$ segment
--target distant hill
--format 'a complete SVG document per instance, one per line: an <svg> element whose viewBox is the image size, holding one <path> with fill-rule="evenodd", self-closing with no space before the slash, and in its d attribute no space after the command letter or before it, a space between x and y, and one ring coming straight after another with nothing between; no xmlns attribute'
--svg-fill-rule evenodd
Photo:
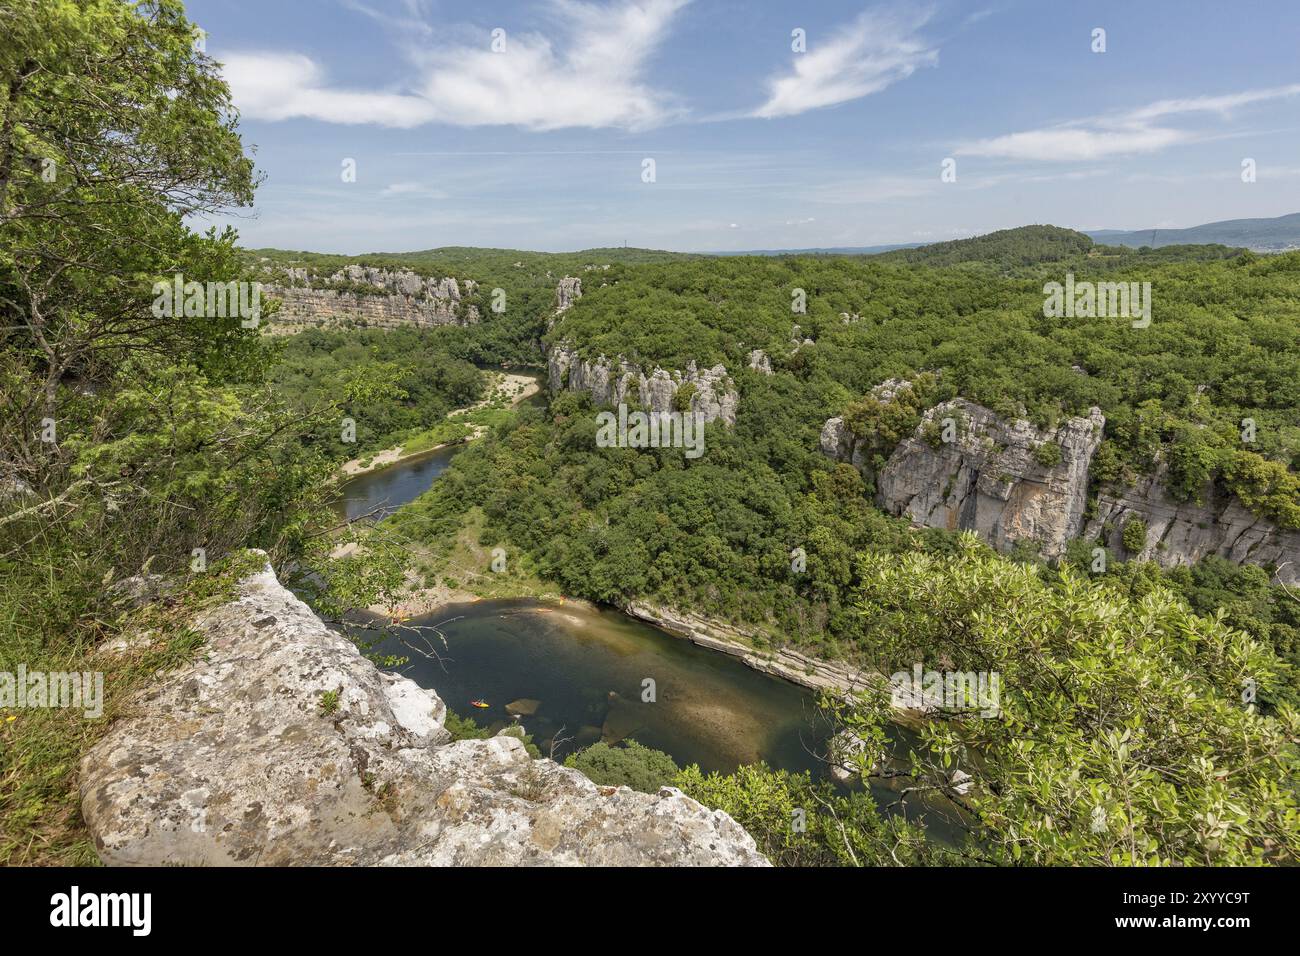
<svg viewBox="0 0 1300 956"><path fill-rule="evenodd" d="M856 247L822 247L779 249L767 249L703 253L712 256L854 256L873 255L903 249L917 248L924 243L901 243L892 244Z"/></svg>
<svg viewBox="0 0 1300 956"><path fill-rule="evenodd" d="M630 265L673 261L694 258L694 254L621 247L588 249L574 252L552 253L510 249L467 247L441 247L432 249L407 252L373 252L352 256L266 248L246 250L248 256L284 264L315 266L322 269L335 269L352 263L388 268L407 268L423 274L470 276L502 273L511 271L577 273L587 267L598 268L617 263Z"/></svg>
<svg viewBox="0 0 1300 956"><path fill-rule="evenodd" d="M1101 243L1134 247L1147 246L1155 248L1172 245L1195 244L1219 244L1250 249L1259 252L1279 252L1300 248L1300 212L1273 218L1253 218L1219 221L1182 229L1124 230L1103 230L1091 231L1086 234Z"/></svg>
<svg viewBox="0 0 1300 956"><path fill-rule="evenodd" d="M1011 267L1070 259L1089 252L1094 248L1094 241L1083 233L1052 225L1030 225L990 233L980 236L885 252L874 257L882 261L944 266L967 262L979 262Z"/></svg>

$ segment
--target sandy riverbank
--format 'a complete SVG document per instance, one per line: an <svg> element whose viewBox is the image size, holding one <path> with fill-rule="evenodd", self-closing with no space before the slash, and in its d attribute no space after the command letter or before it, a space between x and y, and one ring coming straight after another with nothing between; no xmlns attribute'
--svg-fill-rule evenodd
<svg viewBox="0 0 1300 956"><path fill-rule="evenodd" d="M487 390L489 397L468 406L448 413L447 420L488 407L499 392L508 399L512 408L538 393L540 389L539 377L517 373L494 373ZM382 469L420 455L424 455L450 446L479 438L486 430L484 426L474 425L472 433L460 441L448 442L406 453L401 445L377 452L372 455L348 461L340 469L346 477L354 477Z"/></svg>

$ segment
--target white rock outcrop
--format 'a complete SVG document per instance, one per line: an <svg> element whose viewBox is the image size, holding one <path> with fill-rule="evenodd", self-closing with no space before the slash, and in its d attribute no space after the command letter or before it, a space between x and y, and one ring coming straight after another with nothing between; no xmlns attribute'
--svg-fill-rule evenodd
<svg viewBox="0 0 1300 956"><path fill-rule="evenodd" d="M625 401L632 390L644 411L670 412L675 410L674 403L678 390L688 384L692 386L690 411L702 413L706 422L721 420L728 425L734 425L739 396L725 366L720 364L704 369L698 369L695 362L689 362L685 370L667 370L657 366L647 376L639 366L620 359L612 360L601 354L595 360L583 359L571 344L558 344L547 351L549 388L554 393L565 390L587 393L595 404L603 406L617 405Z"/></svg>
<svg viewBox="0 0 1300 956"><path fill-rule="evenodd" d="M1000 550L1021 542L1032 542L1045 557L1063 555L1067 542L1080 534L1087 498L1089 465L1102 439L1105 419L1095 406L1087 417L1072 417L1056 429L1041 431L1025 420L1006 421L987 408L959 398L928 409L914 433L898 444L876 477L876 505L891 514L906 516L919 526L972 531ZM866 469L866 443L858 440L841 418L827 420L820 437L821 451L830 457ZM1040 447L1057 445L1058 461L1043 465L1038 457ZM891 394L885 382L879 397L887 401ZM941 440L946 429L952 441Z"/></svg>
<svg viewBox="0 0 1300 956"><path fill-rule="evenodd" d="M1088 417L1072 417L1055 429L1040 431L1023 418L1007 422L989 409L963 399L954 399L927 410L917 431L894 449L877 479L877 505L894 515L906 515L919 525L971 531L1001 550L1020 542L1031 542L1048 558L1062 555L1068 542L1079 535L1087 499L1089 465L1102 439L1105 420L1099 408L1092 408ZM955 424L954 440L933 445L923 436L928 429L940 428L948 418ZM1059 461L1045 466L1036 457L1039 447L1053 444L1059 449Z"/></svg>
<svg viewBox="0 0 1300 956"><path fill-rule="evenodd" d="M506 733L490 739L448 743L444 706L436 695L401 677L381 672L281 585L269 568L243 581L238 598L201 616L195 626L207 638L201 659L163 676L84 758L80 769L82 813L102 861L114 865L767 865L750 836L726 814L706 808L669 787L655 794L597 785L575 770L529 757L521 740Z"/></svg>
<svg viewBox="0 0 1300 956"><path fill-rule="evenodd" d="M1277 566L1277 579L1288 585L1300 585L1300 532L1280 529L1272 522L1249 511L1235 497L1218 492L1211 483L1202 490L1200 503L1174 501L1167 493L1161 471L1125 488L1104 488L1099 492L1093 516L1083 534L1090 539L1104 538L1106 545L1116 553L1156 562L1165 567L1190 564L1213 554L1235 562ZM1147 526L1146 546L1139 552L1129 554L1123 546L1123 529L1131 518L1140 518Z"/></svg>
<svg viewBox="0 0 1300 956"><path fill-rule="evenodd" d="M305 268L282 269L265 288L266 293L280 300L281 307L271 320L273 325L292 329L355 322L374 327L465 325L479 321L477 306L463 303L462 287L454 277L423 277L409 270L392 270L349 264L328 277L312 277ZM464 296L472 296L478 286L471 280L466 280ZM356 285L372 287L370 291L356 291Z"/></svg>
<svg viewBox="0 0 1300 956"><path fill-rule="evenodd" d="M556 293L556 314L566 311L582 296L581 278L566 276L558 283Z"/></svg>

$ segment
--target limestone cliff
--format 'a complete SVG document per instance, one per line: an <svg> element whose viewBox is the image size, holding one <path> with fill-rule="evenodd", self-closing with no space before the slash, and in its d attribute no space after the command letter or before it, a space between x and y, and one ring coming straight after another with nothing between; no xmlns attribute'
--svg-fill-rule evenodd
<svg viewBox="0 0 1300 956"><path fill-rule="evenodd" d="M1101 488L1087 526L1083 527L1092 458L1101 440L1106 419L1096 407L1085 417L1071 418L1056 430L1040 431L1024 420L1007 422L988 409L960 398L929 409L914 434L899 444L876 477L876 506L895 515L905 515L920 526L973 531L995 547L1006 548L1019 542L1033 542L1044 557L1060 557L1071 538L1102 539L1115 554L1155 561L1166 567L1191 564L1211 554L1236 562L1275 566L1282 583L1300 584L1300 532L1282 530L1208 484L1199 503L1173 501L1166 492L1163 472L1142 478L1129 488ZM869 442L855 436L842 418L828 419L821 432L820 447L825 455L867 471ZM1129 554L1123 546L1123 528L1135 517L1147 524L1146 546ZM875 396L886 402L901 382L891 380L874 389ZM942 441L942 423L950 418L956 430L952 441ZM1053 445L1060 451L1040 456L1040 449Z"/></svg>
<svg viewBox="0 0 1300 956"><path fill-rule="evenodd" d="M272 319L272 325L288 330L319 326L328 327L351 321L371 327L462 325L478 322L478 308L461 300L476 293L476 283L466 279L464 293L455 277L424 278L408 270L388 270L351 264L327 277L311 277L305 269L285 269L266 285L265 293L281 300L281 308Z"/></svg>
<svg viewBox="0 0 1300 956"><path fill-rule="evenodd" d="M1278 566L1277 577L1285 584L1300 584L1300 532L1282 530L1271 522L1250 512L1235 497L1218 492L1211 483L1201 493L1201 502L1177 502L1167 495L1162 473L1142 478L1129 488L1105 488L1099 494L1093 516L1084 533L1092 539L1102 536L1109 548L1124 555L1123 529L1134 517L1146 523L1146 543L1141 551L1128 556L1155 561L1166 567L1192 563L1213 554L1235 562Z"/></svg>
<svg viewBox="0 0 1300 956"><path fill-rule="evenodd" d="M691 361L685 371L667 370L657 366L647 376L640 366L619 359L611 360L602 355L593 360L583 359L572 344L562 343L549 348L547 354L549 387L553 393L564 389L587 393L597 405L616 405L627 400L628 394L634 394L643 409L658 412L675 411L674 401L681 387L690 385L690 411L702 413L706 422L721 420L728 425L734 425L739 396L725 366L720 364L701 370Z"/></svg>
<svg viewBox="0 0 1300 956"><path fill-rule="evenodd" d="M998 549L1021 542L1033 543L1045 557L1062 555L1068 541L1080 534L1088 487L1088 466L1101 440L1105 419L1096 407L1085 417L1070 418L1058 428L1041 431L1025 420L1005 421L989 409L963 399L953 399L928 410L913 435L900 442L876 477L876 506L894 515L905 515L920 526L973 531ZM865 449L840 418L828 420L821 434L821 448L827 456L865 468Z"/></svg>
<svg viewBox="0 0 1300 956"><path fill-rule="evenodd" d="M594 784L580 773L546 760L532 760L514 735L449 743L440 698L404 678L378 671L348 640L327 628L266 569L243 582L237 599L203 615L195 624L206 640L202 658L162 677L82 760L81 778L82 813L103 862L123 865L767 865L750 836L725 813L709 810L670 787L652 794Z"/></svg>
<svg viewBox="0 0 1300 956"><path fill-rule="evenodd" d="M582 296L581 278L565 276L557 285L556 296L556 314L566 311Z"/></svg>

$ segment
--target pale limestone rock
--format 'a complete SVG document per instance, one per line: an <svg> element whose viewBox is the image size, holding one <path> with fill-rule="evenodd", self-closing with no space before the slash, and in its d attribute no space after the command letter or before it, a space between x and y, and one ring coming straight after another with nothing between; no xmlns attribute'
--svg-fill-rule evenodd
<svg viewBox="0 0 1300 956"><path fill-rule="evenodd" d="M674 411L674 399L682 385L689 383L695 386L689 410L703 414L706 422L720 420L729 426L734 425L739 397L724 365L719 364L701 371L691 361L684 372L656 367L647 376L640 367L621 359L614 361L602 354L593 360L583 359L572 345L563 343L552 346L547 353L549 389L554 393L564 390L587 393L595 404L605 406L623 403L634 386L640 406L646 411L663 412Z"/></svg>
<svg viewBox="0 0 1300 956"><path fill-rule="evenodd" d="M959 398L929 409L917 431L898 445L877 477L876 505L893 514L905 515L918 525L971 531L1001 550L1023 541L1033 543L1046 558L1063 555L1067 542L1080 534L1087 493L1088 467L1101 441L1105 420L1099 409L1093 407L1088 417L1073 417L1054 430L1040 431L1023 418L1007 422L988 409ZM927 425L939 426L950 417L956 424L957 440L934 447L922 436ZM1060 462L1046 467L1036 460L1034 451L1048 441L1060 446Z"/></svg>
<svg viewBox="0 0 1300 956"><path fill-rule="evenodd" d="M929 409L913 435L900 442L876 477L876 505L894 515L905 515L920 526L972 531L1001 550L1023 541L1033 542L1047 558L1063 555L1067 542L1080 534L1091 460L1101 441L1105 420L1099 409L1093 407L1088 417L1071 418L1057 429L1040 432L1024 419L1007 422L988 409L959 398ZM866 471L866 442L855 437L841 418L832 418L824 424L819 443L823 454ZM955 442L933 445L924 437L929 429L942 428L945 419L952 419L957 431ZM910 383L892 378L873 389L874 397L888 402ZM1059 463L1046 467L1036 460L1034 451L1048 441L1060 446Z"/></svg>
<svg viewBox="0 0 1300 956"><path fill-rule="evenodd" d="M327 278L313 280L304 268L283 269L265 287L265 293L281 300L281 309L270 319L273 325L293 329L317 326L329 327L351 321L374 327L465 325L479 321L477 307L462 308L459 283L454 277L424 278L409 270L387 270L350 263ZM345 282L363 283L384 290L384 294L359 294L334 287ZM466 282L467 290L472 295L473 282Z"/></svg>
<svg viewBox="0 0 1300 956"><path fill-rule="evenodd" d="M161 677L83 758L80 776L82 814L101 859L111 865L767 865L750 836L725 813L707 809L672 789L653 795L595 785L580 773L546 760L532 760L516 736L446 743L445 708L435 694L399 676L381 673L345 638L327 628L266 569L241 583L238 598L201 616L195 625L207 642L198 660ZM326 690L338 695L332 711L321 702Z"/></svg>
<svg viewBox="0 0 1300 956"><path fill-rule="evenodd" d="M1280 529L1274 523L1249 511L1233 496L1220 494L1211 483L1201 490L1201 503L1173 501L1165 490L1164 469L1140 479L1130 488L1102 488L1092 519L1083 533L1091 540L1105 535L1106 527L1111 528L1105 544L1118 553L1126 554L1122 541L1122 529L1131 518L1138 517L1147 524L1147 545L1141 552L1127 556L1154 561L1165 567L1191 564L1213 554L1240 564L1247 563L1278 567L1277 579L1288 585L1300 584L1300 532Z"/></svg>
<svg viewBox="0 0 1300 956"><path fill-rule="evenodd" d="M566 277L562 278L556 289L556 314L561 313L567 310L582 296L581 279L577 277Z"/></svg>

